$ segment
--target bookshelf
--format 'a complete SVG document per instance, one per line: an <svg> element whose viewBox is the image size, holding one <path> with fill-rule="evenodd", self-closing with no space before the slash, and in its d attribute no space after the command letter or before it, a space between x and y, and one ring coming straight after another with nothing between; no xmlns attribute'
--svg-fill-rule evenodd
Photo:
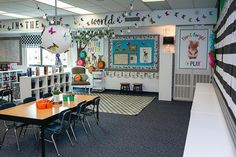
<svg viewBox="0 0 236 157"><path fill-rule="evenodd" d="M21 77L20 78L20 85L21 93L20 91L21 99L22 100L28 97L34 97L37 99L42 98L44 93L49 93L53 90L58 89L62 91L63 92L68 92L70 88L71 83L70 76L70 72L66 72L62 73L58 73L46 75L35 76L27 77L29 76Z"/></svg>

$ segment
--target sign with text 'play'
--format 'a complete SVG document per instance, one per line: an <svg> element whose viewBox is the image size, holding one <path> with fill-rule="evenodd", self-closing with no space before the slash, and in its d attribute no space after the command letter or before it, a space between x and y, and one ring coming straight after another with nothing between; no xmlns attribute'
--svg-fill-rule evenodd
<svg viewBox="0 0 236 157"><path fill-rule="evenodd" d="M179 42L180 40L179 51L179 68L182 69L206 69L208 60L207 58L208 50L208 30L203 29L201 30L181 30L180 33L180 37Z"/></svg>

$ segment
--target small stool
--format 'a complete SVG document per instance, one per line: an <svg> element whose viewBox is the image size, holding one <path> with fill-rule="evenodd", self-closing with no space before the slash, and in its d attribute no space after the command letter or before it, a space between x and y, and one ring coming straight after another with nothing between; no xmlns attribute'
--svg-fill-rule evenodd
<svg viewBox="0 0 236 157"><path fill-rule="evenodd" d="M127 95L130 90L130 83L122 82L124 83L120 83L120 94L123 93L127 93Z"/></svg>
<svg viewBox="0 0 236 157"><path fill-rule="evenodd" d="M140 93L142 93L143 89L142 88L142 83L133 83L133 92Z"/></svg>

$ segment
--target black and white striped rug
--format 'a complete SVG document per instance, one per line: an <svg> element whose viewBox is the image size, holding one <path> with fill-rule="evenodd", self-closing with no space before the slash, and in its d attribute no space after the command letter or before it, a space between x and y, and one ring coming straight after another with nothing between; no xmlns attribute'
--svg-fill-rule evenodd
<svg viewBox="0 0 236 157"><path fill-rule="evenodd" d="M100 112L112 113L116 114L131 115L136 115L140 113L146 106L152 102L155 97L153 96L140 96L124 95L112 94L108 94L92 93L92 95L100 96L101 98L100 104L99 108Z"/></svg>

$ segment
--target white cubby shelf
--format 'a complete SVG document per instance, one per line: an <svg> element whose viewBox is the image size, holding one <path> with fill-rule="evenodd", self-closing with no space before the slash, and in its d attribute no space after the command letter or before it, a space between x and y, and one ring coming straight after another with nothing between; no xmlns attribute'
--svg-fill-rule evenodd
<svg viewBox="0 0 236 157"><path fill-rule="evenodd" d="M64 72L62 73L58 73L46 75L32 76L30 77L26 76L20 77L20 94L21 100L22 100L28 97L34 97L37 99L39 99L43 97L43 94L49 93L53 90L58 89L62 91L60 92L68 92L70 88L71 83L71 73L69 72Z"/></svg>

